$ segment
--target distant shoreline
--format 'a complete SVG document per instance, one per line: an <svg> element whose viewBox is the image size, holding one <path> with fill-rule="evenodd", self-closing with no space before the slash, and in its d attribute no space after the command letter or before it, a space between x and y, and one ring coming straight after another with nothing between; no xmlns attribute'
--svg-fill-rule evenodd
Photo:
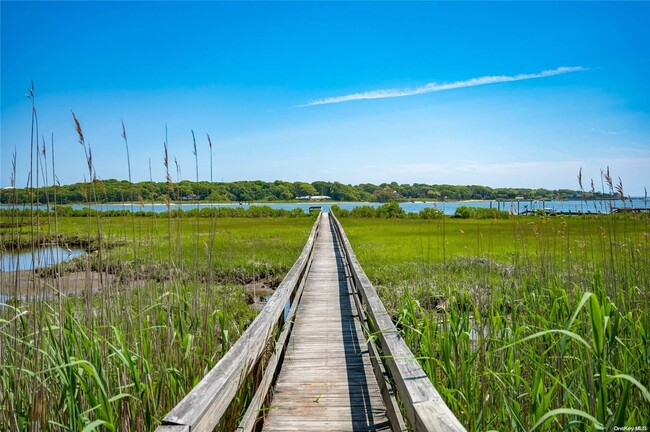
<svg viewBox="0 0 650 432"><path fill-rule="evenodd" d="M248 201L244 202L232 201L202 201L172 201L170 205L258 205L291 204L325 204L329 205L342 204L384 204L391 201L382 202L378 201L345 201L325 200L321 201L297 200L269 201ZM622 201L618 197L616 198L599 198L581 199L577 198L557 199L478 199L456 200L428 200L424 199L408 200L393 200L399 203L441 204L450 203L473 203L508 202L548 202L552 201L575 202L579 202ZM139 202L105 202L98 205L128 205L132 204L141 206ZM166 203L157 201L153 202L145 202L145 207L148 205L167 205ZM65 205L83 205L88 203L78 203L62 204ZM645 197L630 197L634 200L643 200ZM625 202L629 202L626 197Z"/></svg>
<svg viewBox="0 0 650 432"><path fill-rule="evenodd" d="M297 200L285 200L281 201L191 201L174 201L169 204L172 206L186 206L190 205L207 206L227 206L276 205L304 205L308 204L313 205L343 205L350 204L373 205L380 205L391 201L384 202L376 201L343 201L327 200L319 201ZM443 201L422 199L412 200L394 200L401 204L437 204L478 203L525 203L532 202L536 203L543 202L567 202L576 203L583 202L587 203L600 202L609 202L624 201L618 198L598 198L580 199L576 198L558 199L494 199L490 200L480 199L456 200L447 200ZM51 204L51 206L57 206L61 207L72 206L111 206L140 207L145 208L149 206L166 206L167 204L161 201L147 202L143 205L138 201L125 202L101 202L96 204L84 202L77 202L61 204ZM20 204L6 204L2 203L0 208L16 206L29 207L30 203ZM638 197L631 197L632 200L644 200L643 196ZM45 206L45 204L34 204L34 206ZM624 202L629 202L627 197Z"/></svg>

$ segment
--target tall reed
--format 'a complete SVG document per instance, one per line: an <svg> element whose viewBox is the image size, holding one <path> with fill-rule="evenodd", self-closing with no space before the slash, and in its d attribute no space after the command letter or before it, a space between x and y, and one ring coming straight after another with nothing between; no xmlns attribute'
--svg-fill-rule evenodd
<svg viewBox="0 0 650 432"><path fill-rule="evenodd" d="M170 175L166 134L164 162L168 184L166 225L153 214L104 217L97 199L103 193L102 182L95 171L92 152L76 113L71 117L86 159L84 197L87 208L79 212L83 218L61 215L69 211L57 205L57 189L47 198L44 211L35 207L41 185L57 184L52 136L51 158L38 142L38 119L32 98L32 171L28 180L32 199L24 212L17 207L0 213L0 238L3 257L8 244L13 250L29 244L36 255L40 244L48 242L82 246L88 251L84 257L46 269L31 269L30 288L20 285L21 272L0 273L1 293L10 296L0 308L0 430L153 430L167 411L178 402L218 360L256 314L249 305L250 295L245 285L261 275L276 284L298 256L311 227L312 218L223 219L217 232L213 214L202 215L198 207L191 218L171 209L171 201L179 196ZM80 270L85 274L80 298L70 285ZM131 178L129 147L125 124L121 128ZM129 192L130 209L136 207L134 196ZM205 248L198 247L200 238L209 239ZM259 263L249 259L254 247ZM11 281L11 292L5 292L5 281ZM23 292L29 295L29 301L20 300ZM16 177L15 167L11 174L13 183ZM138 197L140 208L145 203Z"/></svg>
<svg viewBox="0 0 650 432"><path fill-rule="evenodd" d="M612 430L616 427L644 427L650 420L650 375L648 366L650 311L650 260L648 214L619 214L604 215L521 217L489 221L447 219L445 223L433 221L341 219L359 259L402 330L408 344L448 404L468 430ZM605 170L605 183L609 183L610 174Z"/></svg>

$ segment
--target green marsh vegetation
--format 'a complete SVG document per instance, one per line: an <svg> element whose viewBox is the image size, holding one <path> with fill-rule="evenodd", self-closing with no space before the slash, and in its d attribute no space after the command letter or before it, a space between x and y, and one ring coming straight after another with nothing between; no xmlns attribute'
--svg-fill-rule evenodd
<svg viewBox="0 0 650 432"><path fill-rule="evenodd" d="M616 426L648 426L650 419L650 240L650 222L647 214L542 216L478 219L435 217L423 219L343 217L341 221L361 263L422 366L459 420L471 431L508 430L612 430Z"/></svg>
<svg viewBox="0 0 650 432"><path fill-rule="evenodd" d="M84 182L74 186L75 198L56 182L54 138L47 146L39 131L36 110L32 107L31 170L28 187L2 193L2 201L17 206L0 214L0 245L2 253L49 244L86 249L86 256L45 269L0 274L0 294L10 298L0 309L0 427L10 430L153 430L161 417L185 395L224 354L256 314L249 304L257 289L278 283L298 256L309 233L314 218L264 208L173 210L171 203L182 199L187 190L174 176L166 143L163 148L166 179L148 196L129 179L115 192L112 182L98 180L80 122L72 116L87 163ZM502 213L470 214L451 219L430 208L417 215L405 215L394 202L378 209L357 207L341 220L357 254L427 373L467 430L557 430L563 427L585 430L648 424L649 317L650 241L647 215L509 218ZM131 211L98 212L100 204L117 198ZM160 215L148 210L154 201L166 203L168 211ZM89 210L74 210L59 205L82 200ZM130 165L126 126L121 126L127 161ZM220 192L209 199L246 199L246 195L219 196ZM198 158L194 132L191 151ZM617 192L609 180L609 196ZM38 203L47 205L45 210L35 210ZM311 185L320 192L326 185ZM420 196L401 191L403 197Z"/></svg>
<svg viewBox="0 0 650 432"><path fill-rule="evenodd" d="M91 424L110 430L152 430L164 414L180 400L226 352L256 315L250 303L280 281L298 256L311 229L313 218L224 218L215 222L210 218L200 218L198 226L192 217L173 218L170 238L165 220L142 217L100 217L102 226L103 255L100 263L98 242L92 241L87 256L37 272L28 287L21 287L18 296L28 296L25 301L11 301L0 313L0 377L1 381L0 422L13 430L26 430L37 424L47 430L81 430ZM88 227L84 218L61 217L58 221L58 242L71 245ZM81 274L82 285L72 292L66 286L69 276ZM12 274L3 274L3 286L14 290ZM132 221L135 225L136 249L129 238ZM198 237L200 244L195 257L195 241ZM53 240L45 233L41 238L48 241ZM96 228L97 221L92 220L91 231Z"/></svg>
<svg viewBox="0 0 650 432"><path fill-rule="evenodd" d="M88 163L82 190L88 210L76 211L60 206L55 185L54 142L47 146L40 136L34 108L31 149L32 165L27 208L9 209L0 214L0 244L2 255L26 248L35 254L40 245L53 244L66 248L83 248L87 253L82 257L44 269L0 273L1 293L7 304L0 305L0 429L20 431L33 430L80 431L153 430L165 414L215 365L257 314L250 304L261 288L272 287L282 279L300 253L315 219L302 214L259 208L248 211L205 209L187 212L173 211L170 202L179 192L170 174L166 143L164 149L167 174L167 212L161 215L145 211L148 204L134 192L128 191L126 208L136 211L104 213L96 211L105 189L94 171L91 149L75 116L73 120ZM44 201L48 207L41 212L32 205ZM123 139L128 153L127 129L123 127Z"/></svg>

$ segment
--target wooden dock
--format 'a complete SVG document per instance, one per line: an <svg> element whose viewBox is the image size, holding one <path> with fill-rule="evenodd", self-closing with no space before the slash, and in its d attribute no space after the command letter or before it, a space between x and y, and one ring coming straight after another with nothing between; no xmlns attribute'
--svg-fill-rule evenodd
<svg viewBox="0 0 650 432"><path fill-rule="evenodd" d="M302 295L280 374L274 387L272 400L262 428L266 431L372 431L391 430L377 381L373 373L364 335L355 308L339 244L330 227L329 218L326 213L321 221L320 235L316 241L312 264Z"/></svg>
<svg viewBox="0 0 650 432"><path fill-rule="evenodd" d="M191 432L220 430L253 431L401 431L465 432L464 428L449 409L405 343L360 265L340 224L333 215L320 213L301 255L259 315L220 361L205 376L164 418L156 432ZM241 388L246 388L246 398L241 397Z"/></svg>

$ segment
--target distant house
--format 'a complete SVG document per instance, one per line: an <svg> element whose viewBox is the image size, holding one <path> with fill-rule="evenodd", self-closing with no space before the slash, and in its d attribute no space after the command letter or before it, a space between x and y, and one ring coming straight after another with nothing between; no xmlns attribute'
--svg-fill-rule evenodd
<svg viewBox="0 0 650 432"><path fill-rule="evenodd" d="M329 196L322 195L320 196L304 196L296 197L295 199L299 200L312 201L318 201L329 200L333 199Z"/></svg>

